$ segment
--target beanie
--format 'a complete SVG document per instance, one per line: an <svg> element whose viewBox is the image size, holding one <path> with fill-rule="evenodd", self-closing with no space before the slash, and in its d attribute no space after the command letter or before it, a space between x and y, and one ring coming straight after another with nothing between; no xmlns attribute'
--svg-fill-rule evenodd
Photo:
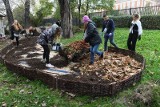
<svg viewBox="0 0 160 107"><path fill-rule="evenodd" d="M83 23L90 21L90 18L86 15L82 17L84 18L82 19L83 21Z"/></svg>

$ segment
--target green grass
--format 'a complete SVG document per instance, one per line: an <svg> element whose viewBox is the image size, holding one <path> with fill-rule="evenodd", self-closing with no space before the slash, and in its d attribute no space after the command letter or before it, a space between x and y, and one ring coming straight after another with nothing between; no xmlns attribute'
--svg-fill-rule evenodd
<svg viewBox="0 0 160 107"><path fill-rule="evenodd" d="M5 104L9 107L13 106L13 107L17 106L18 107L41 107L46 105L48 107L55 107L53 106L60 107L80 107L78 106L85 107L127 107L126 103L124 103L123 99L128 96L131 96L134 90L137 86L133 87L132 87L121 92L117 95L111 98L109 97L100 97L94 98L87 96L78 96L74 98L72 98L66 95L63 95L60 91L56 90L53 90L47 87L46 85L39 81L31 81L25 78L26 77L19 76L7 70L5 66L1 64L0 65L0 105ZM144 56L146 60L146 68L141 81L138 85L143 84L147 82L160 80L160 44L159 46L160 40L160 31L158 30L144 30L141 41L138 41L137 44L136 51ZM126 43L128 35L128 29L123 29L117 28L115 32L115 42L120 48L124 48L127 49ZM79 40L83 38L83 34L81 33L77 33L73 38L69 39L64 39L62 40L63 44L67 44L76 40ZM154 89L154 92L155 104L153 104L153 107L155 107L160 104L159 98L160 94L159 87ZM144 105L138 102L139 103L132 103L133 107L143 107ZM101 44L100 48L102 51L103 47L103 44Z"/></svg>

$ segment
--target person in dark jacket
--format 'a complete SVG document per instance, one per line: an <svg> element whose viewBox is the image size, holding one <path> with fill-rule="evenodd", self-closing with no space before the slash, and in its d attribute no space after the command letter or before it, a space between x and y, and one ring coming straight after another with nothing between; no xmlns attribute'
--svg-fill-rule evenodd
<svg viewBox="0 0 160 107"><path fill-rule="evenodd" d="M48 44L50 43L51 44L54 38L57 38L55 37L60 36L61 32L61 28L56 24L53 24L51 28L44 30L40 35L37 41L37 43L41 45L42 46L44 51L43 56L43 60L41 61L45 62L46 60L46 67L54 67L51 63L50 65L49 58L50 50Z"/></svg>
<svg viewBox="0 0 160 107"><path fill-rule="evenodd" d="M142 31L142 26L140 20L139 22L140 16L138 14L134 14L133 17L132 26L131 24L129 36L127 42L128 49L132 51L135 51L136 43L138 38L140 40L141 39Z"/></svg>
<svg viewBox="0 0 160 107"><path fill-rule="evenodd" d="M90 44L90 54L91 52L90 57L90 64L94 64L94 54L96 54L100 56L100 58L103 58L103 52L98 51L99 46L102 41L95 26L88 16L86 14L83 18L83 22L85 27L84 31L85 29L85 34L84 41Z"/></svg>
<svg viewBox="0 0 160 107"><path fill-rule="evenodd" d="M15 39L13 38L16 38L17 48L19 45L19 35L23 29L21 25L19 24L17 20L14 20L14 21L11 27L10 32L11 30L11 35L10 39L13 40Z"/></svg>
<svg viewBox="0 0 160 107"><path fill-rule="evenodd" d="M104 19L102 28L102 32L104 32L104 40L105 38L104 45L104 51L108 51L108 49L107 45L108 39L110 39L110 43L116 48L118 48L116 44L114 42L114 32L115 28L114 21L112 19L108 19L110 18L106 15L104 15L103 18Z"/></svg>

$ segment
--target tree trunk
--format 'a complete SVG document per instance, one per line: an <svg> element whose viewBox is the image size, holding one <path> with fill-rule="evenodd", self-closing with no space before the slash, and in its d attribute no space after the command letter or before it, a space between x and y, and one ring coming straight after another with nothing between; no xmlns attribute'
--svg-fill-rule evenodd
<svg viewBox="0 0 160 107"><path fill-rule="evenodd" d="M61 22L62 22L61 26L62 25L63 32L63 36L64 38L68 38L73 37L72 24L72 15L70 10L69 1L70 0L58 0L60 8Z"/></svg>
<svg viewBox="0 0 160 107"><path fill-rule="evenodd" d="M80 14L81 10L81 0L79 0L78 11L79 9L79 29L81 26L81 19L80 21L81 17L80 16L81 12Z"/></svg>
<svg viewBox="0 0 160 107"><path fill-rule="evenodd" d="M29 25L30 21L30 16L29 18L30 10L30 0L26 0L25 3L25 11L24 16L25 24L25 28L29 27L30 23Z"/></svg>
<svg viewBox="0 0 160 107"><path fill-rule="evenodd" d="M86 9L85 15L86 14L87 15L88 14L89 6L89 0L87 0Z"/></svg>
<svg viewBox="0 0 160 107"><path fill-rule="evenodd" d="M9 0L3 0L6 10L8 21L10 27L14 21L13 15L11 10Z"/></svg>

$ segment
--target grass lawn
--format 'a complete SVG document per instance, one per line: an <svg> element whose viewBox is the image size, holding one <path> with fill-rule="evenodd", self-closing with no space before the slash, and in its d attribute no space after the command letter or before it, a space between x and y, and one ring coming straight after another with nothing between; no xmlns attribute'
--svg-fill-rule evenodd
<svg viewBox="0 0 160 107"><path fill-rule="evenodd" d="M50 89L40 81L31 81L25 78L26 77L19 76L7 70L5 66L1 64L0 65L0 106L15 107L48 107L80 107L78 106L85 107L128 107L125 100L123 99L131 97L134 90L139 85L147 83L152 81L153 83L157 82L158 86L158 87L153 90L154 95L154 99L155 99L153 104L152 107L156 107L160 106L160 85L159 87L160 79L160 30L144 30L144 32L141 40L137 42L137 46L136 51L144 56L146 60L146 68L142 78L141 82L136 84L135 86L127 89L121 92L115 96L111 98L109 97L98 97L94 98L87 96L77 96L73 98L61 93L60 91ZM128 36L128 29L117 28L115 32L115 43L121 48L123 48L127 49L126 43ZM73 38L69 39L64 39L62 40L63 44L67 44L73 41L82 39L83 34L81 33L77 33ZM139 102L129 102L127 103L131 103L132 107L144 107L146 106ZM103 50L103 44L102 43L99 50Z"/></svg>

